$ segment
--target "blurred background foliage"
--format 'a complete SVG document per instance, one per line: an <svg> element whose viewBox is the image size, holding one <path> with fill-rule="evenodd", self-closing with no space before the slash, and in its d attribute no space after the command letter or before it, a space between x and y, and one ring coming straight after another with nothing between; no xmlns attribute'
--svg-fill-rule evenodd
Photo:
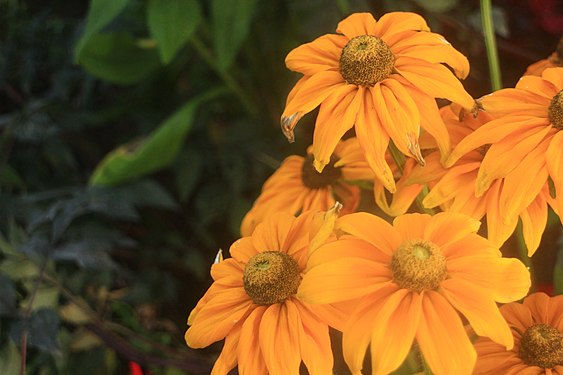
<svg viewBox="0 0 563 375"><path fill-rule="evenodd" d="M386 11L403 10L421 12L433 30L442 34L469 58L473 70L464 85L474 98L490 92L484 46L480 32L479 2L455 0L320 1L194 0L101 0L81 1L0 0L0 372L5 375L20 374L25 361L27 374L128 374L133 361L154 374L207 374L221 345L200 351L189 350L182 341L187 315L210 284L209 268L219 248L227 249L238 236L241 219L259 193L262 183L288 154L303 154L311 139L313 115L305 117L297 131L297 142L289 145L279 130L279 118L288 92L299 76L285 69L284 57L293 47L335 30L337 22L354 11L371 11L377 18ZM504 1L494 1L497 31L505 87L513 86L528 64L548 56L555 49L561 31L547 17L555 17L561 10L534 14L538 1ZM554 263L555 249L547 257Z"/></svg>

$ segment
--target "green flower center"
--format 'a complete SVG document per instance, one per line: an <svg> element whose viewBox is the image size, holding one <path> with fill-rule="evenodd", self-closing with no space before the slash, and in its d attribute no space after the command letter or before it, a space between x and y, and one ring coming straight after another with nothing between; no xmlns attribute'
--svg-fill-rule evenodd
<svg viewBox="0 0 563 375"><path fill-rule="evenodd" d="M393 71L395 60L393 53L389 46L381 39L375 36L367 35L363 35L352 38L343 49L339 62L340 72L343 77L348 83L366 87L372 86L388 77Z"/></svg>
<svg viewBox="0 0 563 375"><path fill-rule="evenodd" d="M283 302L292 295L295 295L302 279L299 267L296 261L291 257L285 253L277 251L265 251L250 258L245 267L243 275L243 282L245 291L255 304L260 305L269 305Z"/></svg>
<svg viewBox="0 0 563 375"><path fill-rule="evenodd" d="M528 366L536 366L547 369L550 369L556 366L563 366L563 334L554 327L541 323L532 326L527 329L522 336L520 342L519 356Z"/></svg>
<svg viewBox="0 0 563 375"><path fill-rule="evenodd" d="M339 159L334 155L331 156L330 162L326 165L321 173L317 172L313 164L313 157L309 154L304 162L301 175L303 184L310 189L318 189L326 187L336 182L342 175L341 169L334 166Z"/></svg>
<svg viewBox="0 0 563 375"><path fill-rule="evenodd" d="M417 292L421 292L425 290L434 290L438 288L440 284L447 276L446 259L440 250L438 246L431 242L420 239L404 241L392 256L391 265L394 281L402 288Z"/></svg>
<svg viewBox="0 0 563 375"><path fill-rule="evenodd" d="M553 127L554 127L560 130L563 129L563 89L559 93L554 96L548 108L548 117Z"/></svg>

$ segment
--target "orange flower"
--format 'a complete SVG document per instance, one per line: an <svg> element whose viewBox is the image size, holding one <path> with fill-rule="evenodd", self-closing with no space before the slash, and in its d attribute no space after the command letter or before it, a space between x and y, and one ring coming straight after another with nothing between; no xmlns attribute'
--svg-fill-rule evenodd
<svg viewBox="0 0 563 375"><path fill-rule="evenodd" d="M541 76L544 70L548 68L559 67L563 67L563 37L561 37L555 52L554 52L547 58L539 61L530 65L526 70L525 75L530 75Z"/></svg>
<svg viewBox="0 0 563 375"><path fill-rule="evenodd" d="M440 35L431 32L423 18L416 14L405 12L386 13L377 21L368 13L353 14L338 24L337 33L322 36L291 51L286 58L286 67L305 75L297 83L288 96L286 106L281 118L282 129L289 140L293 140L293 130L301 117L320 105L320 110L315 126L313 144L314 166L319 172L330 163L330 157L336 145L343 135L355 125L355 131L367 160L377 177L390 192L395 192L395 182L390 168L385 159L385 152L391 139L401 152L415 158L419 163L424 164L418 141L420 126L435 138L444 157L450 152L449 135L440 118L435 98L446 98L469 109L473 107L474 101L451 71L441 63L449 65L458 77L465 78L469 71L468 60Z"/></svg>
<svg viewBox="0 0 563 375"><path fill-rule="evenodd" d="M524 297L530 286L530 274L520 260L503 258L499 250L486 239L476 234L480 222L464 215L452 213L439 213L434 216L419 214L409 214L397 217L392 225L373 215L366 213L354 213L338 218L335 225L335 233L344 233L338 239L321 245L310 255L308 268L297 294L303 301L321 304L358 299L358 304L344 328L343 344L344 358L354 374L360 374L366 349L370 344L373 374L386 374L398 368L407 356L415 339L432 371L438 374L469 374L474 366L476 354L458 312L462 313L477 333L486 336L508 348L513 346L512 334L494 302L508 302Z"/></svg>
<svg viewBox="0 0 563 375"><path fill-rule="evenodd" d="M450 167L461 157L470 151L487 144L491 145L483 159L478 172L476 182L476 196L482 196L492 185L495 180L501 178L505 179L499 199L499 211L507 224L512 221L541 195L550 176L554 186L555 199L548 198L548 202L560 216L563 223L563 147L563 68L551 68L544 71L541 77L525 76L521 78L515 88L500 90L484 97L479 101L484 109L496 118L482 126L464 139L457 145L445 164Z"/></svg>
<svg viewBox="0 0 563 375"><path fill-rule="evenodd" d="M214 282L190 314L188 322L191 326L184 337L191 348L202 348L225 338L224 347L213 368L212 374L225 374L238 365L240 375L281 374L298 374L301 360L313 374L332 374L333 360L327 322L337 328L342 326L345 315L331 306L312 306L295 297L304 275L312 227L318 217L309 211L297 218L283 213L269 217L257 226L252 236L241 238L230 247L231 258L219 261L211 267L211 272Z"/></svg>
<svg viewBox="0 0 563 375"><path fill-rule="evenodd" d="M486 213L488 238L497 246L501 246L515 230L519 217L522 221L524 237L529 256L532 256L538 247L547 223L548 211L546 201L550 200L548 183L546 182L536 198L516 216L509 218L504 217L499 204L503 189L504 179L496 179L488 190L480 197L475 197L475 183L477 179L479 168L487 151L486 146L471 151L463 156L451 167L447 169L441 165L439 152L433 152L426 157L427 165L423 167L415 166L412 171L403 177L407 185L414 183L422 184L426 183L431 187L430 191L423 200L424 207L433 208L440 206L444 211L459 212L480 220ZM488 112L480 112L477 118L466 114L460 122L457 115L459 108L448 106L441 109L441 115L449 130L453 146L457 145L462 139L493 119Z"/></svg>
<svg viewBox="0 0 563 375"><path fill-rule="evenodd" d="M508 350L486 338L479 338L475 344L478 356L474 374L490 375L505 374L563 375L563 295L556 296L551 298L543 293L534 293L524 299L523 304L516 302L504 305L499 309L511 328L515 344L513 350Z"/></svg>
<svg viewBox="0 0 563 375"><path fill-rule="evenodd" d="M373 181L373 173L366 162L356 138L351 138L339 143L336 147L329 165L320 173L313 168L311 155L306 158L295 155L290 156L283 161L280 167L264 184L260 195L255 202L252 208L244 217L241 226L241 235L246 236L250 235L259 222L277 212L284 212L294 215L310 210L325 211L334 206L337 200L343 204L343 214L354 212L360 201L360 188L349 181L364 180Z"/></svg>

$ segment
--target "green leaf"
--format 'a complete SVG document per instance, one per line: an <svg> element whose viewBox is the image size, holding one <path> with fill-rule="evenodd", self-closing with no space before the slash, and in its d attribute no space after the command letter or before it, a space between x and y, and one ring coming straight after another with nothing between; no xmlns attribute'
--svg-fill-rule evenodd
<svg viewBox="0 0 563 375"><path fill-rule="evenodd" d="M128 4L129 0L91 0L90 6L87 17L86 24L83 35L78 42L75 48L75 61L80 63L83 48L93 36L97 33L120 13L125 7Z"/></svg>
<svg viewBox="0 0 563 375"><path fill-rule="evenodd" d="M17 296L15 287L11 280L2 274L0 274L0 316L4 315L8 315L12 314L16 312L16 306Z"/></svg>
<svg viewBox="0 0 563 375"><path fill-rule="evenodd" d="M90 185L116 185L143 176L161 169L173 162L183 143L186 136L191 128L196 110L202 102L225 91L214 90L191 100L166 120L151 134L145 140L129 143L121 146L111 152L100 162L90 178Z"/></svg>
<svg viewBox="0 0 563 375"><path fill-rule="evenodd" d="M53 352L59 351L58 335L59 323L59 318L53 309L40 309L34 313L28 322L25 318L21 318L12 324L10 328L10 337L15 343L19 343L24 332L28 332L28 346L36 348L46 351Z"/></svg>
<svg viewBox="0 0 563 375"><path fill-rule="evenodd" d="M113 83L122 84L131 84L137 82L154 70L160 65L158 54L155 48L144 48L141 43L127 33L123 32L97 34L91 37L86 45L83 47L80 58L80 62L86 71L97 77Z"/></svg>
<svg viewBox="0 0 563 375"><path fill-rule="evenodd" d="M17 172L17 171L7 164L3 164L5 165L0 166L0 186L14 187L25 188L25 183Z"/></svg>
<svg viewBox="0 0 563 375"><path fill-rule="evenodd" d="M32 306L31 311L39 310L45 308L54 308L58 307L59 303L59 293L57 288L53 287L39 287L34 297ZM30 296L21 302L20 308L24 310L29 308ZM37 281L28 282L26 286L29 291L31 291Z"/></svg>
<svg viewBox="0 0 563 375"><path fill-rule="evenodd" d="M418 5L422 7L422 8L431 12L442 13L446 12L452 9L458 5L459 0L430 0L432 1L424 0L414 0Z"/></svg>
<svg viewBox="0 0 563 375"><path fill-rule="evenodd" d="M200 23L201 17L201 12L199 4L196 0L149 0L147 9L148 24L151 34L158 43L159 51L161 60L164 64L168 64L175 56L178 51L187 41Z"/></svg>
<svg viewBox="0 0 563 375"><path fill-rule="evenodd" d="M251 22L256 8L257 0L232 0L228 1L220 0L213 0L211 9L212 13L212 20L214 43L215 50L218 60L218 65L221 69L226 70L231 66L249 31Z"/></svg>
<svg viewBox="0 0 563 375"><path fill-rule="evenodd" d="M2 375L16 375L20 374L21 356L19 351L17 347L14 343L9 341L3 348L0 352L0 369L2 369Z"/></svg>

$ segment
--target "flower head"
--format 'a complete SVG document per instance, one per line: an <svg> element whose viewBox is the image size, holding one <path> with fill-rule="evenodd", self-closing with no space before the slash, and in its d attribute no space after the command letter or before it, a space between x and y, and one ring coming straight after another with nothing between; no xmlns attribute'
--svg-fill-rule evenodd
<svg viewBox="0 0 563 375"><path fill-rule="evenodd" d="M368 13L353 14L338 24L337 33L322 36L291 51L286 58L287 67L304 75L290 92L281 121L283 130L289 140L293 140L293 130L301 117L320 105L320 110L315 126L313 144L314 166L319 172L330 163L330 157L337 143L346 132L354 126L359 142L376 177L389 191L394 192L396 188L392 173L385 159L385 152L391 139L400 151L415 158L419 163L424 164L418 140L421 127L435 138L445 157L450 149L448 133L439 116L435 98L446 98L469 109L473 107L474 101L451 71L441 63L449 65L458 77L465 78L470 70L467 59L450 45L441 35L431 32L424 20L418 14L403 12L385 14L377 21Z"/></svg>
<svg viewBox="0 0 563 375"><path fill-rule="evenodd" d="M475 344L478 356L474 374L484 374L521 373L559 375L563 375L563 295L556 296L551 298L543 293L534 293L524 299L522 304L516 302L504 305L499 309L510 326L514 339L514 347L509 350L484 337L478 339Z"/></svg>
<svg viewBox="0 0 563 375"><path fill-rule="evenodd" d="M188 321L190 326L185 335L186 343L193 348L202 348L225 338L225 345L213 368L212 374L226 374L238 364L240 374L258 375L263 374L297 374L302 360L311 373L332 375L332 355L327 323L342 328L345 314L331 306L312 306L300 300L296 295L305 274L308 248L316 233L312 228L317 228L318 234L317 216L311 211L297 217L284 213L273 215L258 225L252 235L238 240L230 248L231 259L220 260L212 266L211 272L214 282L190 314Z"/></svg>
<svg viewBox="0 0 563 375"><path fill-rule="evenodd" d="M496 302L508 302L524 297L530 286L530 274L520 260L503 258L499 250L486 239L476 234L480 222L464 215L445 212L434 215L410 214L397 217L392 225L373 215L366 213L354 213L338 218L335 225L335 233L343 233L339 238L321 245L309 258L308 268L297 294L304 301L321 304L358 299L358 304L344 328L343 345L344 357L353 374L360 374L366 349L370 344L373 374L386 374L401 366L415 340L431 369L437 374L470 374L474 365L476 354L459 315L463 314L478 335L486 336L509 349L513 347L513 339L510 330L499 311Z"/></svg>
<svg viewBox="0 0 563 375"><path fill-rule="evenodd" d="M445 165L451 166L461 157L471 151L485 145L490 145L480 165L476 181L476 195L481 196L492 187L495 180L503 177L503 186L499 201L499 207L507 223L513 220L539 197L551 177L556 197L548 200L563 222L563 161L563 76L563 68L551 68L544 71L541 77L533 76L525 76L521 78L515 88L503 89L483 97L480 102L485 111L489 112L495 119L482 126L466 137L455 147Z"/></svg>

